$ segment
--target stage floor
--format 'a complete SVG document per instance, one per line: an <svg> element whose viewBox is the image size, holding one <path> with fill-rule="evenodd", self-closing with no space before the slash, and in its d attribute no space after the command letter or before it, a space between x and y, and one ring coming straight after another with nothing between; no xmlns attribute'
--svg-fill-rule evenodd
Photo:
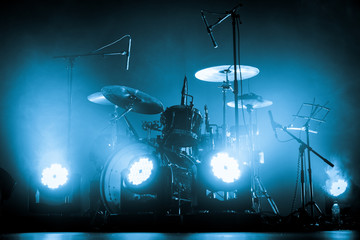
<svg viewBox="0 0 360 240"><path fill-rule="evenodd" d="M304 218L272 216L261 214L215 213L207 213L205 214L180 215L129 214L77 216L54 215L4 216L0 217L0 233L5 234L0 239L54 239L60 239L65 238L75 239L96 238L97 234L102 233L101 238L106 239L112 239L114 233L118 234L119 239L138 236L147 236L144 240L159 239L175 239L181 232L181 238L200 239L217 239L225 234L229 238L245 237L243 234L249 233L245 238L276 239L283 236L287 236L286 239L309 239L308 237L315 236L313 239L360 239L356 232L360 226L359 221L344 221L339 225L332 224L331 219L324 218L314 221L314 219Z"/></svg>
<svg viewBox="0 0 360 240"><path fill-rule="evenodd" d="M3 240L57 240L67 239L72 240L90 240L94 239L111 240L174 240L182 239L193 240L219 240L217 239L236 240L243 239L250 240L254 239L259 240L272 240L277 239L298 240L302 239L311 240L355 240L360 238L359 232L347 230L342 230L340 231L325 231L294 233L281 233L277 232L273 233L236 232L226 232L204 233L160 233L144 232L138 233L134 232L112 233L98 233L76 232L52 232L30 233L2 234L0 238Z"/></svg>

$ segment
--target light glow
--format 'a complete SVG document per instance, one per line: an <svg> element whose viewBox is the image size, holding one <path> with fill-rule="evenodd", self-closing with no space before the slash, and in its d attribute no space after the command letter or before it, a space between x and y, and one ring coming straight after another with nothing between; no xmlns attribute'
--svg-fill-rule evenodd
<svg viewBox="0 0 360 240"><path fill-rule="evenodd" d="M340 195L346 191L348 184L344 179L339 179L339 180L332 182L331 187L329 190L330 194L335 197L336 197Z"/></svg>
<svg viewBox="0 0 360 240"><path fill-rule="evenodd" d="M128 179L129 182L134 185L139 185L146 181L150 176L151 176L154 165L153 167L153 162L147 158L140 158L140 159L132 164L129 170Z"/></svg>
<svg viewBox="0 0 360 240"><path fill-rule="evenodd" d="M348 183L342 175L340 171L335 166L334 168L330 168L326 170L326 172L329 178L326 181L326 191L331 195L335 197L337 197L344 193L347 189L348 187Z"/></svg>
<svg viewBox="0 0 360 240"><path fill-rule="evenodd" d="M63 185L67 182L68 178L68 170L60 165L61 164L52 164L50 167L46 168L42 171L42 176L41 180L42 184L46 186L51 189L56 189Z"/></svg>
<svg viewBox="0 0 360 240"><path fill-rule="evenodd" d="M240 173L240 171L238 162L233 158L228 155L228 153L222 152L221 152L212 157L210 164L211 165L213 174L224 182L227 183L232 183L240 178L241 171Z"/></svg>

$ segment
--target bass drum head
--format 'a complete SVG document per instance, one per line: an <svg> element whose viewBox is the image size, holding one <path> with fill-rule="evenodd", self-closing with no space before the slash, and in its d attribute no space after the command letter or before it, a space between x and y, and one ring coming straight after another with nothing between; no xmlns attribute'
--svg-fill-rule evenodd
<svg viewBox="0 0 360 240"><path fill-rule="evenodd" d="M101 174L100 183L100 189L101 199L107 211L113 214L121 213L121 203L120 205L121 197L121 175L122 171L128 167L130 162L134 159L146 155L155 151L155 148L151 146L144 143L138 142L134 142L129 144L123 145L109 157L103 170Z"/></svg>

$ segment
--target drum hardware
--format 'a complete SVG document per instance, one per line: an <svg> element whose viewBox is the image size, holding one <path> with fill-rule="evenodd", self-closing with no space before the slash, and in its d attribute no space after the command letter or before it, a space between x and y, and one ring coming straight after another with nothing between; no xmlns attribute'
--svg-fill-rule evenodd
<svg viewBox="0 0 360 240"><path fill-rule="evenodd" d="M199 110L190 106L176 105L166 109L161 116L161 124L164 126L162 131L163 135L164 145L172 145L182 147L190 147L196 145L199 138L201 134L201 129L202 117Z"/></svg>
<svg viewBox="0 0 360 240"><path fill-rule="evenodd" d="M142 129L146 131L147 131L147 140L149 141L151 137L151 131L154 130L152 131L157 131L161 132L162 125L161 124L159 121L143 121L142 125Z"/></svg>
<svg viewBox="0 0 360 240"><path fill-rule="evenodd" d="M162 126L160 122L156 120L157 121L143 121L142 126L143 130L147 131L148 130L161 131Z"/></svg>
<svg viewBox="0 0 360 240"><path fill-rule="evenodd" d="M226 141L226 134L227 130L226 119L226 92L230 90L233 92L235 92L230 83L230 81L234 81L236 75L243 80L248 79L255 76L259 73L259 69L250 66L242 65L234 68L234 65L219 65L221 66L216 66L203 69L196 72L195 77L200 80L210 82L222 82L221 86L218 87L222 89L222 94L223 110L222 108L223 116L222 130L223 140L223 145L225 148L227 144ZM235 74L235 68L237 68L237 74Z"/></svg>
<svg viewBox="0 0 360 240"><path fill-rule="evenodd" d="M155 114L159 113L163 111L163 106L161 102L155 98L147 94L136 89L124 86L119 86L116 85L112 86L106 86L102 88L100 92L96 92L88 96L87 99L91 102L102 105L114 106L114 111L111 117L110 121L113 125L112 142L112 150L114 150L118 143L118 134L119 128L118 124L120 119L124 119L128 130L135 139L139 139L139 136L134 128L131 123L126 116L130 111L146 114ZM126 110L120 114L118 111L120 107Z"/></svg>
<svg viewBox="0 0 360 240"><path fill-rule="evenodd" d="M139 136L134 128L131 123L125 115L131 111L146 114L155 114L163 112L163 106L161 102L155 98L137 89L129 88L131 87L112 85L114 86L106 86L101 89L101 92L108 101L112 103L117 106L122 108L126 110L121 114L117 116L111 120L118 120L123 118L131 134L137 139L139 139Z"/></svg>
<svg viewBox="0 0 360 240"><path fill-rule="evenodd" d="M314 219L314 207L321 216L322 214L321 209L313 199L313 190L312 173L310 157L310 153L313 153L331 167L334 167L334 164L315 151L310 145L309 136L310 130L309 128L311 119L317 122L323 123L325 122L325 118L330 110L324 106L313 104L303 104L300 108L299 112L294 116L297 117L307 119L304 125L306 134L306 142L303 141L290 132L287 127L283 126L278 123L274 121L271 110L267 113L269 113L270 121L276 137L277 138L276 129L280 129L286 133L294 139L300 144L299 151L300 162L301 170L300 168L301 176L301 206L299 210L300 216L307 213L306 207L310 206L310 216ZM306 203L306 196L305 170L304 168L306 164L304 154L307 148L308 170L308 184L310 197L310 201ZM311 111L309 116L302 116L298 114L303 106L311 106ZM315 117L321 110L325 110L326 112L322 119L317 118Z"/></svg>
<svg viewBox="0 0 360 240"><path fill-rule="evenodd" d="M262 97L254 93L247 93L249 94L244 94L238 97L241 103L238 108L246 109L248 113L249 119L249 128L245 126L249 139L249 147L251 159L251 184L252 206L253 210L258 213L261 212L261 203L260 198L264 197L268 202L274 214L278 215L280 214L276 204L268 193L263 184L258 173L258 161L256 161L255 135L257 135L254 130L255 127L253 121L253 112L257 109L267 107L272 105L272 101L263 99ZM235 107L235 103L233 101L226 104L231 107ZM237 135L240 137L240 134Z"/></svg>
<svg viewBox="0 0 360 240"><path fill-rule="evenodd" d="M227 146L226 141L227 138L226 137L227 128L226 121L226 91L230 90L233 91L232 87L231 89L231 84L229 83L228 74L231 72L229 71L231 70L228 69L224 70L226 77L226 79L220 87L221 89L222 87L223 99L223 119L222 130L222 134L224 139L223 140L223 146L225 147Z"/></svg>
<svg viewBox="0 0 360 240"><path fill-rule="evenodd" d="M187 79L185 75L183 86L181 93L181 105L175 105L168 108L162 113L160 121L162 126L164 126L162 130L163 142L164 146L173 146L174 148L183 147L191 147L197 145L199 139L201 135L201 131L202 117L200 111L194 107L193 100L193 96L188 94ZM186 103L189 96L191 98L190 105Z"/></svg>
<svg viewBox="0 0 360 240"><path fill-rule="evenodd" d="M239 100L241 100L242 104L239 105L238 108L243 108L251 111L254 109L267 107L272 105L273 103L272 101L264 99L260 96L254 93L246 93L248 94L244 94L238 97ZM234 108L235 106L235 102L233 101L227 103L228 106Z"/></svg>

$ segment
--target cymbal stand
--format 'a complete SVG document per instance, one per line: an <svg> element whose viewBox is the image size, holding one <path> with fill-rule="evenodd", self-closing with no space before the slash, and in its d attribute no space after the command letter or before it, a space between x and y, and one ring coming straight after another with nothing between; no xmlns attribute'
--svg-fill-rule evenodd
<svg viewBox="0 0 360 240"><path fill-rule="evenodd" d="M261 197L265 197L269 204L272 210L275 215L280 215L280 213L277 206L275 202L272 198L268 193L262 182L258 173L258 164L259 164L256 160L255 154L254 127L252 116L252 114L254 110L253 105L247 104L249 105L246 105L247 112L249 113L249 123L250 121L249 137L251 157L251 186L252 206L253 210L257 213L261 213L261 203L260 199Z"/></svg>
<svg viewBox="0 0 360 240"><path fill-rule="evenodd" d="M123 118L128 128L131 133L135 138L135 139L139 139L139 136L134 128L128 119L127 120L126 114L128 114L131 110L132 112L133 107L130 105L123 113L119 115L118 113L118 109L119 107L115 105L115 111L113 116L114 116L111 120L111 122L114 122L115 126L115 133L113 137L113 147L117 144L118 122L121 118Z"/></svg>
<svg viewBox="0 0 360 240"><path fill-rule="evenodd" d="M223 145L226 149L227 146L226 141L227 143L226 136L227 129L226 120L226 91L230 90L233 91L233 90L229 81L228 76L230 70L228 69L224 70L224 71L226 75L226 79L223 83L219 88L222 88L223 98L223 120L222 129L223 141Z"/></svg>

